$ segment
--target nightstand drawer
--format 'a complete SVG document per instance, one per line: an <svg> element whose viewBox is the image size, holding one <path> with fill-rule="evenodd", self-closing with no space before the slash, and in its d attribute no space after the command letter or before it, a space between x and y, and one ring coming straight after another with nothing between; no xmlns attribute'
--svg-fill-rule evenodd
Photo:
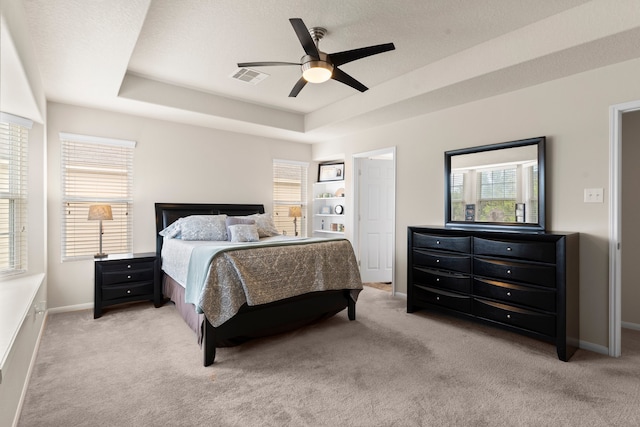
<svg viewBox="0 0 640 427"><path fill-rule="evenodd" d="M154 285L153 281L146 283L142 283L131 285L126 285L114 286L106 287L102 289L102 296L103 300L109 300L129 297L143 295L152 295L154 292Z"/></svg>
<svg viewBox="0 0 640 427"><path fill-rule="evenodd" d="M154 272L153 265L151 262L151 268L141 269L136 264L133 269L125 271L120 270L116 271L103 271L102 276L102 285L105 286L116 284L120 284L137 282L150 280L151 282L154 277Z"/></svg>

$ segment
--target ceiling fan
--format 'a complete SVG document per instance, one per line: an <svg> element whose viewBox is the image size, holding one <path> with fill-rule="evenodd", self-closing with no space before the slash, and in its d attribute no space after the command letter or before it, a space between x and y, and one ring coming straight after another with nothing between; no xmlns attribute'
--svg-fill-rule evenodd
<svg viewBox="0 0 640 427"><path fill-rule="evenodd" d="M339 66L365 57L396 49L393 43L388 43L329 54L320 51L318 47L319 42L327 32L326 28L318 27L313 27L308 30L301 18L290 18L290 22L306 54L301 59L299 63L287 62L252 62L238 63L238 67L281 66L286 65L294 65L301 66L302 76L294 86L288 97L296 97L307 82L316 83L321 83L331 79L338 81L362 92L369 90L366 86L338 68Z"/></svg>

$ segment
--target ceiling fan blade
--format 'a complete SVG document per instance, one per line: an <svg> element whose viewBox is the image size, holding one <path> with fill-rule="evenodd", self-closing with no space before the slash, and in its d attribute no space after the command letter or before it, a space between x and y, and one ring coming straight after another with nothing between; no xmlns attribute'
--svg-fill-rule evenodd
<svg viewBox="0 0 640 427"><path fill-rule="evenodd" d="M308 82L302 77L301 77L294 86L289 95L289 97L296 97L306 84Z"/></svg>
<svg viewBox="0 0 640 427"><path fill-rule="evenodd" d="M315 58L319 58L319 52L316 45L313 40L307 28L302 19L298 18L289 19L294 30L303 48L307 55L313 56Z"/></svg>
<svg viewBox="0 0 640 427"><path fill-rule="evenodd" d="M277 66L296 65L300 66L301 64L300 63L284 62L276 62L270 61L272 62L252 62L238 63L237 66L241 68L246 67L272 66Z"/></svg>
<svg viewBox="0 0 640 427"><path fill-rule="evenodd" d="M329 54L330 61L336 66L342 65L349 62L366 57L396 49L393 43L387 43L378 45L360 48L357 49Z"/></svg>
<svg viewBox="0 0 640 427"><path fill-rule="evenodd" d="M334 68L333 73L331 78L342 83L347 85L361 92L368 90L368 88L364 85L343 71L337 68Z"/></svg>

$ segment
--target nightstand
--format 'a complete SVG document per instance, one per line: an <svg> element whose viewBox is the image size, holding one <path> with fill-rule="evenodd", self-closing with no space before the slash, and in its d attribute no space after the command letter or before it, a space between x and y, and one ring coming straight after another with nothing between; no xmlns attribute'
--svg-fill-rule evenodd
<svg viewBox="0 0 640 427"><path fill-rule="evenodd" d="M162 306L162 295L158 270L158 260L155 252L150 253L124 254L113 254L103 258L95 259L95 270L94 319L100 317L104 307L123 303L150 300L154 302L155 307Z"/></svg>

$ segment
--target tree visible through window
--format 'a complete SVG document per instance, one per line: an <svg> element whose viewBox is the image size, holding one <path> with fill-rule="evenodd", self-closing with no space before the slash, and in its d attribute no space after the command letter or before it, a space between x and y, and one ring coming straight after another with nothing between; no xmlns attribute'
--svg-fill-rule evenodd
<svg viewBox="0 0 640 427"><path fill-rule="evenodd" d="M110 204L112 211L113 220L103 221L103 251L107 253L128 253L132 251L132 219L133 154L135 142L61 133L62 149L62 185L63 189L62 254L63 260L91 257L99 250L99 222L88 220L89 205L94 204Z"/></svg>
<svg viewBox="0 0 640 427"><path fill-rule="evenodd" d="M478 172L479 197L477 211L477 217L479 221L496 222L515 222L515 209L517 185L516 174L516 167L505 169L498 169Z"/></svg>
<svg viewBox="0 0 640 427"><path fill-rule="evenodd" d="M284 233L290 236L294 236L297 230L299 236L306 237L307 221L306 209L307 205L307 188L308 164L306 163L281 160L273 160L273 214L274 222L279 232ZM299 214L300 217L294 216Z"/></svg>

